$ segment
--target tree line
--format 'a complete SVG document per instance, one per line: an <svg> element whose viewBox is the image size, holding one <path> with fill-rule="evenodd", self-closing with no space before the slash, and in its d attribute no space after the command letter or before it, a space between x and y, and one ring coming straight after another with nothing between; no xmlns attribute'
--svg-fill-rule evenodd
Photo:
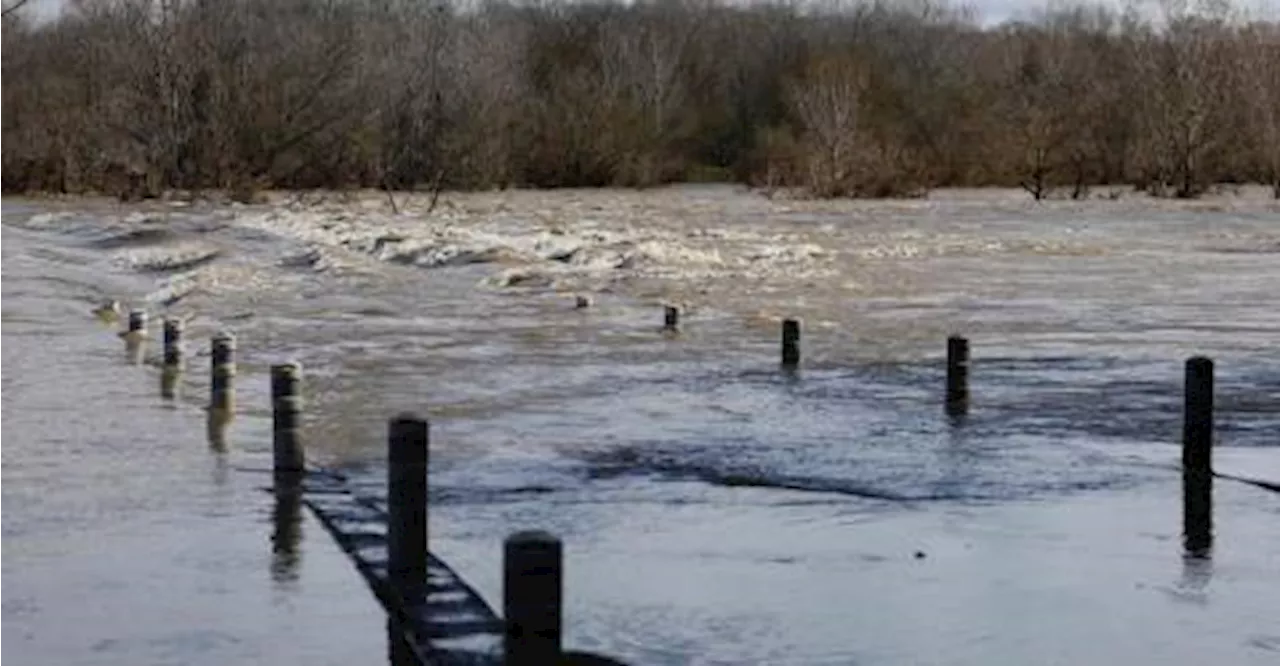
<svg viewBox="0 0 1280 666"><path fill-rule="evenodd" d="M1087 5L1045 7L1027 19L986 26L972 10L935 0L808 3L659 0L558 2L554 0L71 0L60 17L39 22L12 11L3 20L3 190L154 194L166 189L223 189L245 197L263 188L444 188L649 186L672 182L728 180L828 197L912 196L945 186L1021 186L1034 196L1085 196L1096 186L1132 186L1159 196L1196 197L1217 183L1263 183L1280 199L1280 22L1246 17L1232 6L1167 0L1155 12Z"/></svg>

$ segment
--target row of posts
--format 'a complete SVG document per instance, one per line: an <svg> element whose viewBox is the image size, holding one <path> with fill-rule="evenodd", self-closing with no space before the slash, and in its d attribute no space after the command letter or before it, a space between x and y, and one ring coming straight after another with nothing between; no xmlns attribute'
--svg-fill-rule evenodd
<svg viewBox="0 0 1280 666"><path fill-rule="evenodd" d="M504 542L504 571L505 663L514 666L556 663L562 653L563 555L561 540L544 531L522 531L512 535ZM407 599L425 599L427 592L427 489L429 438L428 421L406 413L391 420L388 435L388 539L389 583ZM306 470L305 453L299 433L302 409L301 364L292 362L270 366L273 468L277 492L296 496ZM211 351L210 411L228 419L234 411L235 337L225 332L213 336ZM166 376L177 377L183 367L182 320L170 318L164 321L163 368ZM148 315L143 311L130 312L127 340L139 340L145 336ZM172 382L161 387L166 398L175 396Z"/></svg>
<svg viewBox="0 0 1280 666"><path fill-rule="evenodd" d="M1201 356L1188 360L1186 373L1187 417L1188 439L1200 440L1199 431L1208 428L1211 432L1212 410L1212 361ZM967 413L970 401L969 380L970 353L968 340L962 336L948 336L946 347L945 412L955 418ZM224 331L213 337L211 359L211 412L216 411L227 417L234 411L235 337ZM164 321L164 382L161 390L166 397L174 397L176 376L181 372L183 362L181 344L184 323L179 319L169 318ZM801 329L799 319L788 318L782 321L781 338L781 366L787 370L798 369L801 359ZM301 368L295 363L272 367L272 386L279 384L283 390L297 383ZM136 342L146 336L147 316L146 311L131 311L127 340L135 341L131 351L138 348ZM669 305L664 308L664 330L670 332L679 331L680 309ZM1208 425L1192 418L1192 412L1206 411L1209 415ZM1202 396L1205 392L1196 388L1205 383L1208 387L1208 407L1203 407L1203 396L1192 401L1192 396ZM286 420L285 428L296 429L296 423ZM1193 454L1188 460L1194 463L1200 460ZM295 421L298 407L292 413Z"/></svg>
<svg viewBox="0 0 1280 666"><path fill-rule="evenodd" d="M1211 461L1214 403L1214 365L1211 359L1200 355L1186 360L1184 380L1184 414L1182 452L1185 551L1192 557L1207 557L1212 545L1212 483L1213 475ZM970 354L969 341L963 337L954 335L947 338L944 409L948 416L958 419L968 414L970 401L969 378ZM799 319L787 318L781 322L781 365L784 371L796 371L801 360L801 329ZM665 306L664 329L673 332L679 330L679 309L673 306Z"/></svg>
<svg viewBox="0 0 1280 666"><path fill-rule="evenodd" d="M954 417L962 416L968 411L969 399L968 374L969 360L969 343L966 338L952 335L947 340L945 408L947 414ZM798 370L801 360L801 328L799 319L787 318L782 321L781 336L781 367L788 372ZM664 310L664 319L663 330L672 333L679 332L680 309L673 305L665 305Z"/></svg>
<svg viewBox="0 0 1280 666"><path fill-rule="evenodd" d="M561 653L563 554L561 540L543 531L524 531L511 535L504 544L505 663L516 665L552 663ZM388 435L388 554L390 582L408 598L425 598L427 587L427 493L429 426L426 420L405 413L390 420ZM1184 488L1184 534L1187 553L1194 557L1207 557L1212 544L1212 472L1211 459L1214 401L1214 366L1212 360L1198 356L1188 360L1185 367L1182 465ZM298 432L302 410L300 363L292 362L270 366L273 425L273 468L278 489L295 488L306 469L305 452ZM228 419L234 411L235 337L223 331L212 338L210 411ZM969 407L969 343L964 337L952 336L947 341L945 411L952 416L963 415ZM166 319L164 326L164 370L176 375L182 367L182 320ZM800 363L800 324L795 318L782 322L782 366L795 369ZM144 338L147 320L145 311L130 312L128 339ZM679 309L669 306L664 311L664 329L675 332L679 325Z"/></svg>

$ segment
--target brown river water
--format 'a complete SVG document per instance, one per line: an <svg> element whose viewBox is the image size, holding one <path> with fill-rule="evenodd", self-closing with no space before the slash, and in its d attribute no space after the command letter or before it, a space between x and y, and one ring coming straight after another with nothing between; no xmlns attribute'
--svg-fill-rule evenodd
<svg viewBox="0 0 1280 666"><path fill-rule="evenodd" d="M269 453L266 367L295 358L306 368L305 440L313 460L347 470L370 496L381 491L386 418L408 408L432 418L431 547L499 606L501 538L517 528L546 528L566 540L566 643L640 664L1265 664L1280 658L1280 495L1225 480L1215 486L1216 544L1210 561L1183 559L1177 470L1183 359L1201 352L1218 361L1218 468L1280 482L1280 204L1250 193L1195 202L1111 201L1033 203L1014 191L953 191L903 203L772 201L727 186L449 195L432 211L424 198L399 198L395 212L381 195L275 195L271 204L5 200L3 221L4 655L22 663L383 663L383 617L358 577L309 516L282 548L282 517L262 490ZM142 367L127 364L119 337L90 311L107 298L150 311L155 340L162 315L187 317L189 372L175 402L160 399L155 344ZM220 329L235 332L240 346L239 411L220 453L205 442L207 340ZM953 331L972 338L973 413L961 424L948 422L941 410L943 340ZM796 377L777 372L779 320L790 315L804 320L804 366ZM681 334L662 333L662 303L684 307Z"/></svg>

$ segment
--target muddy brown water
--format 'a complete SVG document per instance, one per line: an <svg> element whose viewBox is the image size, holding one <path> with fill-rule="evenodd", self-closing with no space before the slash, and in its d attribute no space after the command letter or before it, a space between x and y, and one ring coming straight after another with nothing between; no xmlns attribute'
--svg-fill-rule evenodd
<svg viewBox="0 0 1280 666"><path fill-rule="evenodd" d="M380 197L277 197L271 206L6 200L4 215L4 492L5 654L40 663L379 662L385 650L376 605L318 529L305 520L297 567L271 555L272 505L258 492L267 449L266 366L295 358L306 367L306 437L313 459L349 470L366 493L379 493L386 418L406 408L433 418L432 546L496 604L501 537L519 528L546 527L566 539L568 643L642 663L1204 663L1272 663L1280 654L1274 599L1280 596L1280 498L1255 488L1218 482L1216 547L1211 563L1182 560L1176 473L1182 359L1201 352L1218 360L1219 461L1236 469L1280 477L1280 205L1247 195L1192 203L1139 200L1032 203L1012 192L942 192L926 202L776 202L726 187L685 187L643 192L514 192L454 196L428 214L423 200L403 199L395 215ZM155 368L126 366L120 341L89 310L105 298L187 318L189 372L176 405L160 401ZM202 412L209 335L232 329L241 343L240 412L221 455L206 448ZM960 427L942 418L940 358L949 332L973 339L973 413ZM805 365L797 378L776 372L778 320L803 317ZM662 335L662 302L686 307L680 336ZM591 294L592 308L574 309L574 294Z"/></svg>

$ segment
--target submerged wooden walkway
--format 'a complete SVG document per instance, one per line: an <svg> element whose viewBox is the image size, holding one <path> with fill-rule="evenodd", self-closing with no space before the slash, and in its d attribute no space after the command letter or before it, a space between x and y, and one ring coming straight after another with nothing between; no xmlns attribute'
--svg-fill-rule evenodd
<svg viewBox="0 0 1280 666"><path fill-rule="evenodd" d="M504 624L498 615L470 585L443 561L427 553L427 589L407 599L391 580L388 555L388 513L385 502L356 495L340 476L324 471L312 471L307 474L298 490L277 490L281 492L297 492L340 547L350 557L370 588L389 614L390 626L400 628L401 638L417 663L471 665L503 663Z"/></svg>

